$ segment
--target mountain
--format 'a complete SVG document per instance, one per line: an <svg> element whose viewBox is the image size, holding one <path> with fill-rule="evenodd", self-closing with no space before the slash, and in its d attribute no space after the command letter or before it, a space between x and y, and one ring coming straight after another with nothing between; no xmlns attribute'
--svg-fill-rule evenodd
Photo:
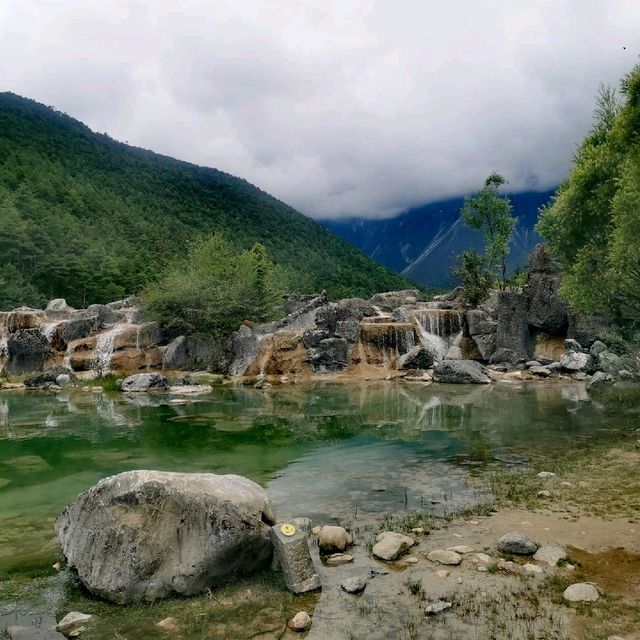
<svg viewBox="0 0 640 640"><path fill-rule="evenodd" d="M281 267L291 287L304 291L326 289L331 297L366 296L378 291L407 287L407 281L350 246L321 225L241 179L214 169L201 167L118 142L103 134L95 133L79 121L36 102L10 93L0 93L0 309L22 304L38 305L53 297L64 297L75 306L112 300L137 291L158 273L171 258L184 252L187 242L201 234L220 231L240 249L262 241L266 246L272 259Z"/></svg>
<svg viewBox="0 0 640 640"><path fill-rule="evenodd" d="M455 256L469 248L482 249L483 241L481 234L465 226L460 217L463 199L459 198L430 204L409 210L395 218L382 220L353 219L323 221L326 227L380 263L426 286L441 288L450 286L455 282L451 272L455 265ZM509 194L517 221L512 241L509 265L512 271L526 264L527 256L540 239L534 228L538 215L538 209L549 201L554 191Z"/></svg>

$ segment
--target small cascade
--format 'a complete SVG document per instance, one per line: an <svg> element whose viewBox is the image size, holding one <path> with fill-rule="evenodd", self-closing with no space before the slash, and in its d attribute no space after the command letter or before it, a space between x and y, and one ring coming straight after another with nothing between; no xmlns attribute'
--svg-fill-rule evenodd
<svg viewBox="0 0 640 640"><path fill-rule="evenodd" d="M114 342L116 337L122 330L122 325L115 325L112 328L98 335L96 339L96 343L94 351L94 358L92 364L92 370L99 376L104 376L110 373L111 362L114 352Z"/></svg>
<svg viewBox="0 0 640 640"><path fill-rule="evenodd" d="M397 322L372 322L366 321L361 324L360 341L357 351L361 356L361 360L364 364L390 367L399 356L404 354L415 345L414 327L411 323Z"/></svg>
<svg viewBox="0 0 640 640"><path fill-rule="evenodd" d="M463 311L435 308L429 305L436 303L427 303L424 307L411 311L410 316L421 344L432 352L436 360L442 360L451 346L462 332L463 318Z"/></svg>

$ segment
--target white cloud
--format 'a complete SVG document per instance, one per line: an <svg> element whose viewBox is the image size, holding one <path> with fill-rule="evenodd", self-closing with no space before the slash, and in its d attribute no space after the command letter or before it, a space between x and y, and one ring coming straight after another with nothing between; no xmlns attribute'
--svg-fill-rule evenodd
<svg viewBox="0 0 640 640"><path fill-rule="evenodd" d="M207 1L203 0L11 2L0 0L0 87L52 105L121 140L242 176L313 217L388 216L412 206L477 189L488 172L498 169L510 179L512 189L547 188L556 185L566 173L573 150L589 127L595 92L601 82L614 83L638 61L637 31L640 24L640 4L634 0L425 0Z"/></svg>

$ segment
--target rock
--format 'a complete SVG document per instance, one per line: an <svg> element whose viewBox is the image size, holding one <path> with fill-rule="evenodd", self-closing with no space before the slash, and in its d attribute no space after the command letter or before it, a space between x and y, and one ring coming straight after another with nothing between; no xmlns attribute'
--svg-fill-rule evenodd
<svg viewBox="0 0 640 640"><path fill-rule="evenodd" d="M376 543L372 550L372 554L379 559L387 561L394 561L415 543L412 538L396 532L387 531L380 534L376 537Z"/></svg>
<svg viewBox="0 0 640 640"><path fill-rule="evenodd" d="M513 351L518 357L527 359L532 350L533 343L528 324L528 312L529 302L527 296L513 291L500 291L498 295L496 346L497 350L506 349Z"/></svg>
<svg viewBox="0 0 640 640"><path fill-rule="evenodd" d="M181 369L187 366L189 361L187 346L187 339L183 336L178 336L170 342L165 351L163 357L163 361L162 365L163 369Z"/></svg>
<svg viewBox="0 0 640 640"><path fill-rule="evenodd" d="M538 545L525 535L519 532L510 532L501 537L497 544L497 549L502 553L527 556L532 555L537 551Z"/></svg>
<svg viewBox="0 0 640 640"><path fill-rule="evenodd" d="M129 376L123 380L121 387L123 392L143 392L151 390L166 390L170 388L168 380L159 374L155 373L141 373Z"/></svg>
<svg viewBox="0 0 640 640"><path fill-rule="evenodd" d="M489 564L492 560L491 556L487 554L483 553L477 553L476 552L475 557L478 561L483 563L485 564Z"/></svg>
<svg viewBox="0 0 640 640"><path fill-rule="evenodd" d="M370 300L370 304L376 306L385 311L392 311L401 306L414 303L421 298L421 292L416 289L408 289L408 290L385 292L374 295Z"/></svg>
<svg viewBox="0 0 640 640"><path fill-rule="evenodd" d="M88 337L96 328L97 317L87 317L77 316L59 323L54 329L51 335L50 340L52 348L58 351L65 351L70 342Z"/></svg>
<svg viewBox="0 0 640 640"><path fill-rule="evenodd" d="M568 307L558 293L560 282L560 272L559 265L550 256L544 245L538 245L531 254L529 262L529 271L526 288L526 294L528 301L528 311L527 320L529 325L539 330L550 333L564 333L568 325Z"/></svg>
<svg viewBox="0 0 640 640"><path fill-rule="evenodd" d="M84 628L87 623L92 619L92 615L74 611L67 614L60 620L56 626L56 630L58 631L67 637L76 637Z"/></svg>
<svg viewBox="0 0 640 640"><path fill-rule="evenodd" d="M13 333L18 331L30 329L37 329L45 320L45 314L42 310L25 307L21 307L5 313L4 325L9 333Z"/></svg>
<svg viewBox="0 0 640 640"><path fill-rule="evenodd" d="M583 371L587 369L592 365L593 361L592 357L588 354L577 351L570 350L565 352L561 358L560 363L563 369L573 372Z"/></svg>
<svg viewBox="0 0 640 640"><path fill-rule="evenodd" d="M556 567L560 561L569 558L565 548L556 544L542 545L533 556L536 561L544 563L551 567Z"/></svg>
<svg viewBox="0 0 640 640"><path fill-rule="evenodd" d="M602 351L597 357L593 366L602 372L616 375L625 368L625 364L622 358L613 352L607 351Z"/></svg>
<svg viewBox="0 0 640 640"><path fill-rule="evenodd" d="M68 318L76 311L73 307L69 306L64 298L57 299L54 299L50 301L45 309L45 315L47 320L60 320Z"/></svg>
<svg viewBox="0 0 640 640"><path fill-rule="evenodd" d="M435 615L444 612L452 607L452 603L442 600L437 600L426 606L425 611L425 615Z"/></svg>
<svg viewBox="0 0 640 640"><path fill-rule="evenodd" d="M346 338L328 338L320 341L317 347L308 350L308 360L314 370L319 372L326 371L338 371L345 368L348 362L348 343Z"/></svg>
<svg viewBox="0 0 640 640"><path fill-rule="evenodd" d="M267 565L271 557L270 526L275 520L268 495L259 485L241 476L153 471L129 471L102 480L63 509L56 522L55 529L69 567L75 570L81 582L94 595L119 604L154 600L171 594L192 595L218 584L229 576L249 574Z"/></svg>
<svg viewBox="0 0 640 640"><path fill-rule="evenodd" d="M475 344L481 359L488 362L496 350L496 333L491 334L474 335L472 339Z"/></svg>
<svg viewBox="0 0 640 640"><path fill-rule="evenodd" d="M267 390L271 388L272 384L266 380L260 380L254 384L254 388L258 390Z"/></svg>
<svg viewBox="0 0 640 640"><path fill-rule="evenodd" d="M544 490L542 490L537 492L537 497L542 498L550 498L552 495L550 491Z"/></svg>
<svg viewBox="0 0 640 640"><path fill-rule="evenodd" d="M486 372L485 368L479 362L468 360L443 360L434 369L433 378L435 382L457 384L486 384L490 382L490 379Z"/></svg>
<svg viewBox="0 0 640 640"><path fill-rule="evenodd" d="M436 576L440 578L445 578L449 576L450 575L450 571L442 569L443 570L439 570L436 572Z"/></svg>
<svg viewBox="0 0 640 640"><path fill-rule="evenodd" d="M71 375L64 373L57 376L55 382L57 386L63 387L69 384L72 380Z"/></svg>
<svg viewBox="0 0 640 640"><path fill-rule="evenodd" d="M56 563L52 565L52 569L53 569L57 572L59 572L61 570L62 566L60 562L56 562Z"/></svg>
<svg viewBox="0 0 640 640"><path fill-rule="evenodd" d="M569 602L593 602L599 600L599 595L596 587L588 583L575 583L564 589L563 598Z"/></svg>
<svg viewBox="0 0 640 640"><path fill-rule="evenodd" d="M539 575L544 573L543 569L537 565L531 563L527 563L522 566L522 572L525 574L535 575Z"/></svg>
<svg viewBox="0 0 640 640"><path fill-rule="evenodd" d="M56 365L34 376L25 379L25 386L28 388L36 388L49 386L53 384L60 386L65 386L58 383L58 378L62 378L65 375L67 379L65 384L71 381L71 379L75 378L71 370L62 366Z"/></svg>
<svg viewBox="0 0 640 640"><path fill-rule="evenodd" d="M479 335L486 335L495 334L497 331L497 322L491 319L487 313L479 309L474 309L466 312L466 317L469 334L472 338Z"/></svg>
<svg viewBox="0 0 640 640"><path fill-rule="evenodd" d="M329 525L320 527L318 534L318 543L321 552L326 553L340 552L345 550L352 542L352 537L343 527Z"/></svg>
<svg viewBox="0 0 640 640"><path fill-rule="evenodd" d="M545 378L551 376L551 371L548 367L540 366L534 366L529 369L530 373L537 376Z"/></svg>
<svg viewBox="0 0 640 640"><path fill-rule="evenodd" d="M611 320L604 316L587 316L570 313L569 318L567 334L568 338L574 339L584 346L589 347L597 340L601 340L611 331L612 325Z"/></svg>
<svg viewBox="0 0 640 640"><path fill-rule="evenodd" d="M434 363L434 355L432 351L423 346L414 346L407 353L399 357L396 363L396 368L399 370L424 369L428 369L432 367Z"/></svg>
<svg viewBox="0 0 640 640"><path fill-rule="evenodd" d="M458 545L456 546L450 547L446 550L448 551L452 551L459 554L466 554L471 553L474 551L473 547L466 545Z"/></svg>
<svg viewBox="0 0 640 640"><path fill-rule="evenodd" d="M416 564L420 561L414 556L408 556L404 558L403 558L402 562L409 565Z"/></svg>
<svg viewBox="0 0 640 640"><path fill-rule="evenodd" d="M565 352L583 352L583 349L579 342L574 339L565 339Z"/></svg>
<svg viewBox="0 0 640 640"><path fill-rule="evenodd" d="M536 360L532 360L525 363L525 366L530 369L532 367L540 367L541 365L541 363Z"/></svg>
<svg viewBox="0 0 640 640"><path fill-rule="evenodd" d="M517 353L511 349L500 348L495 350L488 361L492 364L509 364L514 365L521 361L522 357Z"/></svg>
<svg viewBox="0 0 640 640"><path fill-rule="evenodd" d="M369 576L357 576L346 579L341 585L342 590L348 593L353 594L361 593L366 587L369 580Z"/></svg>
<svg viewBox="0 0 640 640"><path fill-rule="evenodd" d="M312 622L311 618L306 611L300 611L289 621L287 626L291 629L298 632L303 632L309 630L311 626Z"/></svg>
<svg viewBox="0 0 640 640"><path fill-rule="evenodd" d="M417 535L421 535L425 533L425 531L424 527L416 527L411 530L412 533Z"/></svg>
<svg viewBox="0 0 640 640"><path fill-rule="evenodd" d="M179 621L174 617L167 617L160 621L155 624L156 627L166 632L178 632L180 628Z"/></svg>
<svg viewBox="0 0 640 640"><path fill-rule="evenodd" d="M243 325L232 335L231 354L232 359L229 368L230 375L244 375L247 370L258 354L259 346L259 340L257 335L247 325Z"/></svg>
<svg viewBox="0 0 640 640"><path fill-rule="evenodd" d="M605 343L597 339L591 346L589 350L590 355L597 359L599 355L607 351L607 347Z"/></svg>
<svg viewBox="0 0 640 640"><path fill-rule="evenodd" d="M592 377L587 386L588 389L598 386L609 384L613 384L614 380L613 376L611 374L602 372L603 371L597 371Z"/></svg>
<svg viewBox="0 0 640 640"><path fill-rule="evenodd" d="M337 553L330 556L326 559L327 566L333 566L331 567L339 566L350 563L354 560L352 555L348 554Z"/></svg>
<svg viewBox="0 0 640 640"><path fill-rule="evenodd" d="M327 339L331 337L331 333L329 331L322 329L311 329L313 330L308 330L303 333L302 341L305 348L310 349L319 347L321 341Z"/></svg>
<svg viewBox="0 0 640 640"><path fill-rule="evenodd" d="M461 555L460 555L454 551L441 549L436 549L428 553L427 557L430 561L445 565L458 565L461 563L462 559Z"/></svg>
<svg viewBox="0 0 640 640"><path fill-rule="evenodd" d="M4 367L5 371L10 375L19 375L42 370L51 353L50 346L46 337L41 333L39 329L26 329L16 331L9 336L7 340L7 360Z"/></svg>
<svg viewBox="0 0 640 640"><path fill-rule="evenodd" d="M551 478L556 476L557 475L553 472L546 471L542 471L537 474L538 478L542 479L546 479Z"/></svg>
<svg viewBox="0 0 640 640"><path fill-rule="evenodd" d="M308 544L307 533L304 528L300 528L289 522L277 524L271 528L271 538L278 563L282 570L287 588L294 594L306 593L317 589L321 587L320 579L315 571Z"/></svg>

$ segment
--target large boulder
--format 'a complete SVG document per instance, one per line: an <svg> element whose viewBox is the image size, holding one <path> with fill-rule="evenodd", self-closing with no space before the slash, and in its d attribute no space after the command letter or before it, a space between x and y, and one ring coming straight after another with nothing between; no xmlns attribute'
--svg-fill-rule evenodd
<svg viewBox="0 0 640 640"><path fill-rule="evenodd" d="M64 298L57 299L54 299L49 302L45 310L46 319L52 321L65 319L70 317L75 311L74 307L69 306Z"/></svg>
<svg viewBox="0 0 640 640"><path fill-rule="evenodd" d="M88 337L96 327L96 317L78 315L77 316L59 323L55 328L50 337L52 348L59 351L65 351L70 342Z"/></svg>
<svg viewBox="0 0 640 640"><path fill-rule="evenodd" d="M434 365L435 356L434 351L422 345L418 345L409 349L407 353L400 356L396 363L396 369L401 370L428 369Z"/></svg>
<svg viewBox="0 0 640 640"><path fill-rule="evenodd" d="M17 331L8 337L7 346L7 360L5 364L5 371L11 375L20 375L26 373L39 371L43 369L45 364L51 353L49 342L39 329L26 329Z"/></svg>
<svg viewBox="0 0 640 640"><path fill-rule="evenodd" d="M511 291L500 291L498 295L497 314L496 349L507 349L513 351L521 358L529 359L533 349L533 342L528 323L528 300L525 295Z"/></svg>
<svg viewBox="0 0 640 640"><path fill-rule="evenodd" d="M309 349L307 358L309 362L315 370L320 372L327 371L338 371L345 368L348 362L348 343L346 339L342 338L328 338L320 341L317 347Z"/></svg>
<svg viewBox="0 0 640 640"><path fill-rule="evenodd" d="M483 365L478 362L470 360L443 360L434 368L433 378L434 382L460 384L486 384L491 381Z"/></svg>
<svg viewBox="0 0 640 640"><path fill-rule="evenodd" d="M497 338L497 323L486 311L479 309L474 309L466 312L466 327L469 335L475 344L479 355L482 360L488 361L496 350Z"/></svg>
<svg viewBox="0 0 640 640"><path fill-rule="evenodd" d="M33 376L28 378L24 381L26 388L34 388L45 387L48 385L57 384L61 376L67 376L66 383L76 378L71 370L63 366L56 365Z"/></svg>
<svg viewBox="0 0 640 640"><path fill-rule="evenodd" d="M566 333L568 321L568 308L566 304L560 297L558 292L560 283L560 271L559 266L550 256L544 245L537 245L529 258L529 273L526 291L528 302L528 322L530 326L545 332L553 334L558 333Z"/></svg>
<svg viewBox="0 0 640 640"><path fill-rule="evenodd" d="M163 355L163 369L180 369L186 367L188 363L187 339L183 336L178 336L169 343Z"/></svg>
<svg viewBox="0 0 640 640"><path fill-rule="evenodd" d="M92 594L118 604L155 600L175 593L188 596L217 585L227 577L249 574L264 567L271 559L270 526L276 523L270 500L264 489L252 481L236 475L195 474L137 470L126 472L106 478L82 494L59 514L55 528L64 556L83 584Z"/></svg>
<svg viewBox="0 0 640 640"><path fill-rule="evenodd" d="M155 373L140 373L129 376L123 380L121 387L123 392L143 392L151 390L167 390L170 386L168 380L159 374Z"/></svg>
<svg viewBox="0 0 640 640"><path fill-rule="evenodd" d="M580 351L568 350L563 355L560 361L561 367L566 370L572 372L586 371L591 370L593 363L593 359L591 355Z"/></svg>
<svg viewBox="0 0 640 640"><path fill-rule="evenodd" d="M568 323L567 337L574 339L587 348L591 346L596 340L606 340L606 336L611 330L611 319L602 315L587 316L570 313Z"/></svg>

